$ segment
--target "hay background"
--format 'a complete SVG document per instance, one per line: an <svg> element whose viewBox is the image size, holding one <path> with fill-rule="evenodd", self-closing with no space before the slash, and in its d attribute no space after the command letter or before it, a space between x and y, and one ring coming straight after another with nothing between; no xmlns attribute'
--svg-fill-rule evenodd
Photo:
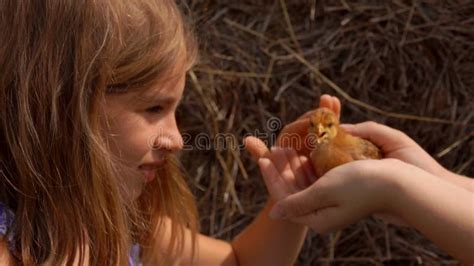
<svg viewBox="0 0 474 266"><path fill-rule="evenodd" d="M186 1L188 17L192 18L201 44L201 62L190 75L183 103L178 112L178 121L183 132L191 137L186 142L191 145L199 133L214 136L218 133L225 133L235 137L241 143L243 134L268 133L279 133L267 127L267 120L277 116L284 125L314 107L323 92L339 96L343 103L342 121L354 123L369 120L374 120L402 130L414 139L443 165L449 169L468 176L474 176L474 1L453 0L449 1L321 1L312 0L226 1L194 0ZM182 152L182 159L198 201L202 231L218 238L229 240L248 224L266 202L267 194L255 164L246 152L237 148L216 147L206 150L193 150ZM457 265L455 261L413 230L384 224L373 219L367 219L343 231L340 237L309 234L297 265L448 265Z"/></svg>

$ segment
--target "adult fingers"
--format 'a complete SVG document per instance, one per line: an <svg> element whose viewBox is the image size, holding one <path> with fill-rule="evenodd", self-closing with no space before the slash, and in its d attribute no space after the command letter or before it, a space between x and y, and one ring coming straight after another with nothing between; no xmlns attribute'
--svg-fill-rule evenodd
<svg viewBox="0 0 474 266"><path fill-rule="evenodd" d="M311 229L320 234L324 234L340 230L357 221L362 218L354 214L350 209L339 206L332 206L330 207L322 208L317 210L313 213L303 216L295 217L292 221L309 226Z"/></svg>
<svg viewBox="0 0 474 266"><path fill-rule="evenodd" d="M396 216L389 213L383 212L379 212L372 215L372 216L378 219L380 219L388 223L401 226L409 227L409 224L403 220L399 217Z"/></svg>
<svg viewBox="0 0 474 266"><path fill-rule="evenodd" d="M390 152L403 146L416 144L412 139L402 132L398 130L392 128L372 121L368 121L360 123L351 125L352 124L346 124L340 125L344 130L353 135L369 140L386 152Z"/></svg>

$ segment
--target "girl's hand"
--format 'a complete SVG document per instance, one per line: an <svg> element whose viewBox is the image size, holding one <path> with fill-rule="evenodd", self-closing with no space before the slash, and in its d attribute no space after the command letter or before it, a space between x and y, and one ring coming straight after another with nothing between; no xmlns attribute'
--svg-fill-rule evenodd
<svg viewBox="0 0 474 266"><path fill-rule="evenodd" d="M382 212L397 216L394 212L394 202L391 202L396 192L396 186L394 181L402 175L412 175L417 171L422 170L397 160L391 159L381 160L363 160L351 162L332 169L306 189L289 196L276 203L270 214L274 218L286 219L309 226L318 233L325 233L339 230L362 219L376 212ZM275 191L284 190L283 183L265 181L270 185L269 190Z"/></svg>
<svg viewBox="0 0 474 266"><path fill-rule="evenodd" d="M260 139L253 137L247 137L244 141L246 149L252 154L253 158L257 161L265 183L272 199L276 201L282 199L307 187L314 182L315 178L311 165L307 157L298 155L295 150L289 148L273 147L270 152L265 144Z"/></svg>
<svg viewBox="0 0 474 266"><path fill-rule="evenodd" d="M307 157L302 156L298 156L295 150L287 148L272 147L271 152L267 157L260 158L258 162L263 178L271 196L275 200L280 200L285 198L288 196L305 189L315 181L315 176L309 161Z"/></svg>

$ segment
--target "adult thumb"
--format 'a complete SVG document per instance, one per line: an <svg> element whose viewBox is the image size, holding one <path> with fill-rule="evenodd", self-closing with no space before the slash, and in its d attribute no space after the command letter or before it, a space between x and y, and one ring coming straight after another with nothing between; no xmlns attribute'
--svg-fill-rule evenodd
<svg viewBox="0 0 474 266"><path fill-rule="evenodd" d="M414 144L413 140L412 140L404 133L398 130L385 125L370 121L360 123L356 124L341 124L340 126L346 131L351 134L368 140L372 142L381 148L385 151L390 148L395 146L399 146L399 143Z"/></svg>
<svg viewBox="0 0 474 266"><path fill-rule="evenodd" d="M275 203L269 214L270 218L277 219L285 219L297 217L306 215L314 212L321 208L328 206L328 202L325 196L324 190L318 188L315 183L306 189L291 195Z"/></svg>

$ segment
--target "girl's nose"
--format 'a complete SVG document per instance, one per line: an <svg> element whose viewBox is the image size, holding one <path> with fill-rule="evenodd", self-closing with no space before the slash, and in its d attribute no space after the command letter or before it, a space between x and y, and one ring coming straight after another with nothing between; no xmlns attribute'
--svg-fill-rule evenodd
<svg viewBox="0 0 474 266"><path fill-rule="evenodd" d="M184 143L183 138L177 126L176 120L173 117L173 121L166 126L166 128L162 129L162 133L158 134L158 136L155 140L155 143L154 148L159 149L163 149L167 150L171 152L176 152L183 149Z"/></svg>
<svg viewBox="0 0 474 266"><path fill-rule="evenodd" d="M173 121L174 122L173 125L172 130L170 135L171 139L171 151L175 152L179 151L183 149L184 143L183 138L179 130L176 120L176 118L174 118Z"/></svg>
<svg viewBox="0 0 474 266"><path fill-rule="evenodd" d="M177 127L171 133L170 131L169 137L165 138L165 141L167 141L167 145L165 145L166 148L172 152L176 152L182 150L183 148L183 140L182 136Z"/></svg>

